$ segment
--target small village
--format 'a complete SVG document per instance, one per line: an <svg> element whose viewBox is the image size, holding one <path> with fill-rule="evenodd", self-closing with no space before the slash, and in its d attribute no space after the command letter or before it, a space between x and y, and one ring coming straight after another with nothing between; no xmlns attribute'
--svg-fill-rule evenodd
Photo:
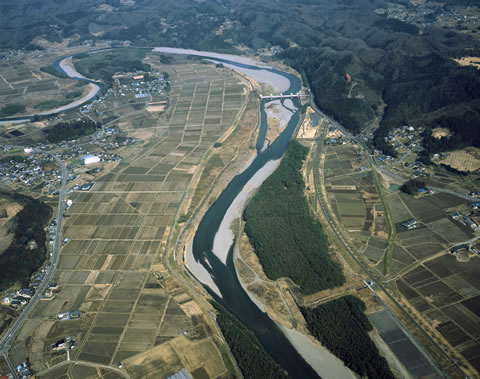
<svg viewBox="0 0 480 379"><path fill-rule="evenodd" d="M71 190L90 190L89 182L82 179L80 174L75 172L79 169L90 165L97 164L95 168L88 170L82 170L89 175L94 175L102 171L102 164L110 162L118 162L122 160L121 156L113 151L120 148L144 142L134 137L124 137L118 138L119 129L111 127L101 129L90 137L88 143L80 144L76 141L63 142L58 144L43 144L37 147L20 148L7 145L0 145L1 150L6 156L0 160L0 184L7 186L24 187L34 191L44 190L50 195L55 195L60 181L60 170L57 163L51 154L46 154L42 151L52 151L54 156L68 163L68 182L73 182ZM96 152L92 153L83 146L88 144L90 149L95 148Z"/></svg>

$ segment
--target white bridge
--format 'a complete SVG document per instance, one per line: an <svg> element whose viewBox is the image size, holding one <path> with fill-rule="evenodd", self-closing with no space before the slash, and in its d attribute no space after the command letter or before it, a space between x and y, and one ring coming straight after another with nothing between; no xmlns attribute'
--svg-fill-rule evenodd
<svg viewBox="0 0 480 379"><path fill-rule="evenodd" d="M268 96L260 95L260 98L263 100L283 99L288 98L295 98L308 97L311 95L304 93L299 92L295 94L292 93L288 95L288 94L273 95L271 94Z"/></svg>

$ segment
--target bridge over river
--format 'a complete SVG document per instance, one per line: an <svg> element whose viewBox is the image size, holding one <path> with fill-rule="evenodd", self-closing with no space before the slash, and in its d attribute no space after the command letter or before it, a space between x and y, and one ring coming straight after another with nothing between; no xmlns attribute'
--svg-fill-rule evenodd
<svg viewBox="0 0 480 379"><path fill-rule="evenodd" d="M285 99L288 98L296 98L300 99L302 97L309 97L310 95L305 93L299 92L295 93L297 94L290 93L292 94L287 94L271 95L273 94L267 95L260 95L260 99L263 100Z"/></svg>

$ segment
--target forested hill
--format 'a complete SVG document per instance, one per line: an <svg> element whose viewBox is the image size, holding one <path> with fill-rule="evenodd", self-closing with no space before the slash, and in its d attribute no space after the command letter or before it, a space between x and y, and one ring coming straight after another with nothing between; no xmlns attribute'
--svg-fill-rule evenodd
<svg viewBox="0 0 480 379"><path fill-rule="evenodd" d="M388 18L383 14L389 3L383 0L214 0L206 1L184 0L138 0L134 1L106 0L81 0L74 2L63 0L21 0L0 5L0 48L35 48L39 37L52 43L69 37L74 44L86 41L97 42L102 39L128 41L138 46L164 45L189 48L236 52L235 47L241 45L254 49L278 46L280 50L278 57L287 61L307 78L320 108L343 123L354 132L358 132L376 116L382 117L381 127L376 134L376 144L388 150L382 141L390 128L406 124L433 126L446 124L458 126L456 133L463 134L462 121L467 117L470 124L478 124L480 120L480 72L471 67L461 67L451 58L468 55L480 56L478 38L480 29L467 34L435 27L435 20L441 12L432 16L429 25L421 30L416 26ZM459 4L472 6L471 12L478 12L479 1L467 0L456 2L452 0L446 6ZM468 138L459 137L458 141L470 143Z"/></svg>
<svg viewBox="0 0 480 379"><path fill-rule="evenodd" d="M4 290L16 282L20 282L24 285L28 284L30 275L42 265L46 258L46 234L44 228L52 215L52 208L41 201L23 195L0 192L0 197L10 199L10 198L24 206L22 210L10 221L9 228L14 235L13 240L5 251L0 252L0 271L2 274L0 277L0 290Z"/></svg>

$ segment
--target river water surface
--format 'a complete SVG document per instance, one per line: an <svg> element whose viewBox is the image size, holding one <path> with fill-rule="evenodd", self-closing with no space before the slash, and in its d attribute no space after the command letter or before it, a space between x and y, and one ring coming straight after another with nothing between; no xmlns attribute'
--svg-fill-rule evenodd
<svg viewBox="0 0 480 379"><path fill-rule="evenodd" d="M274 141L267 145L265 139L268 126L265 108L265 101L261 101L261 118L259 134L256 145L257 155L231 182L205 214L198 228L187 256L187 265L190 270L212 295L218 301L231 312L254 333L267 352L294 378L315 378L320 375L326 378L351 378L355 376L341 362L324 348L314 344L298 332L281 327L257 306L241 286L233 264L233 243L234 235L231 229L231 223L240 216L249 197L275 169L284 153L298 123L301 106L296 98L282 105L293 113L285 129ZM298 92L301 88L301 80L294 75L274 69L248 58L189 50L169 48L155 48L154 51L169 53L197 55L222 64L246 75L260 83L267 84L277 92L288 94ZM102 85L81 76L69 62L70 57L63 57L55 62L53 66L58 70L77 80L88 80L94 87L88 97L49 112L55 113L76 107L94 98L101 91Z"/></svg>
<svg viewBox="0 0 480 379"><path fill-rule="evenodd" d="M265 149L265 139L268 126L265 108L265 101L261 101L261 120L259 134L256 145L257 155L246 168L233 179L205 214L199 225L192 244L187 251L186 263L191 272L203 283L212 296L231 312L254 333L267 352L294 378L314 378L320 376L330 378L351 378L355 376L339 360L322 347L314 344L300 333L281 327L256 305L242 287L234 267L233 258L233 239L232 222L240 217L250 194L274 171L285 151L298 123L301 106L296 98L288 102L288 109L293 113L284 131L271 143ZM233 61L234 57L188 50L160 49L155 51L169 53L192 54L204 57L246 74L261 83L265 83L288 94L301 91L301 80L294 75L262 65L257 67L255 61L243 59Z"/></svg>

